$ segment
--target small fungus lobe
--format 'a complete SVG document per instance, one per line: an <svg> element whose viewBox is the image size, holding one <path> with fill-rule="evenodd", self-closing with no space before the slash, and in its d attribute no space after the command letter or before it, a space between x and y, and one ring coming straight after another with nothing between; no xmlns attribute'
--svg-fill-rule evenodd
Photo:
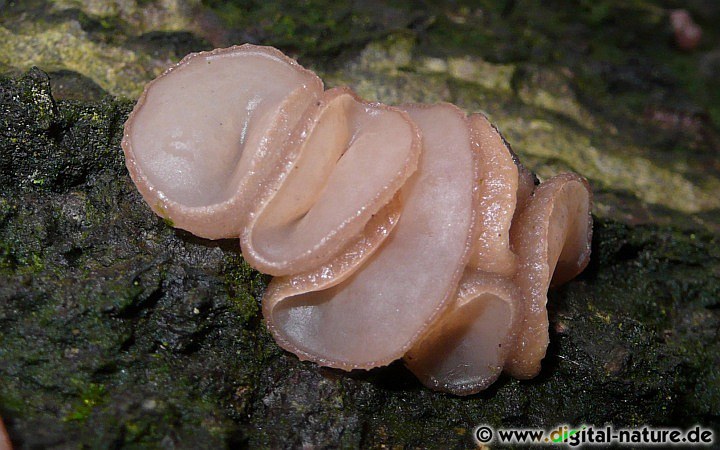
<svg viewBox="0 0 720 450"><path fill-rule="evenodd" d="M677 9L670 12L670 22L674 35L676 45L682 50L689 51L694 50L700 44L702 37L702 29L693 19L689 12L684 9Z"/></svg>
<svg viewBox="0 0 720 450"><path fill-rule="evenodd" d="M12 443L7 433L6 429L2 420L0 417L0 450L12 450Z"/></svg>
<svg viewBox="0 0 720 450"><path fill-rule="evenodd" d="M520 163L498 130L482 114L467 115L452 104L391 106L363 101L348 88L325 89L317 76L274 48L248 45L191 54L148 85L126 123L122 145L130 175L152 210L175 225L207 239L239 237L244 258L256 269L274 276L264 295L262 308L266 324L280 346L304 359L346 370L375 368L401 358L425 386L459 395L473 394L487 388L503 370L520 379L536 376L548 345L547 289L577 276L588 263L592 229L590 189L586 179L574 174L560 174L540 184Z"/></svg>

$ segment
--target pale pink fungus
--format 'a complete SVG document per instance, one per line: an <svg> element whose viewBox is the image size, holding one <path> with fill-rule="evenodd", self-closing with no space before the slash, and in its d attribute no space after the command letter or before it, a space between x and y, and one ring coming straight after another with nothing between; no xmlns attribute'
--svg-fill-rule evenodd
<svg viewBox="0 0 720 450"><path fill-rule="evenodd" d="M702 38L702 28L696 23L695 23L688 11L683 9L672 10L670 14L670 22L674 33L676 45L681 49L689 51L695 49L699 44Z"/></svg>
<svg viewBox="0 0 720 450"><path fill-rule="evenodd" d="M275 49L248 45L189 55L147 86L126 124L123 145L128 169L135 183L153 211L174 224L199 236L213 239L239 236L249 209L266 184L265 174L282 161L290 134L302 117L302 113L322 96L323 86L320 79Z"/></svg>
<svg viewBox="0 0 720 450"><path fill-rule="evenodd" d="M319 78L273 48L247 45L191 55L148 86L126 124L123 146L131 176L153 210L177 226L207 238L239 237L246 261L260 270L275 275L263 298L263 313L268 327L280 345L304 359L345 370L378 368L402 357L424 385L462 395L485 389L504 370L522 379L536 375L548 344L546 296L550 283L565 282L587 265L591 232L590 191L586 181L575 174L560 175L540 184L519 162L495 127L482 115L467 116L454 105L411 105L398 108L363 101L346 87L325 91Z"/></svg>
<svg viewBox="0 0 720 450"><path fill-rule="evenodd" d="M318 266L326 262L362 231L367 221L387 203L415 170L422 140L415 125L403 111L385 105L362 102L348 88L328 90L304 115L300 125L291 136L285 162L277 165L266 180L276 180L274 186L259 198L241 235L241 243L245 259L260 271L275 275L295 274Z"/></svg>
<svg viewBox="0 0 720 450"><path fill-rule="evenodd" d="M520 258L514 280L522 295L522 324L519 328L517 343L512 352L506 367L509 373L518 378L533 378L540 370L540 362L544 356L549 342L547 308L547 291L552 283L556 285L567 281L581 272L589 262L592 227L590 190L586 180L578 175L569 173L556 176L539 185L518 218L511 237L514 249Z"/></svg>
<svg viewBox="0 0 720 450"><path fill-rule="evenodd" d="M405 363L425 385L435 389L461 395L479 392L494 382L502 371L509 353L515 344L521 312L521 296L515 285L507 278L469 268L461 280L457 294L447 311L433 326L429 331L405 356Z"/></svg>
<svg viewBox="0 0 720 450"><path fill-rule="evenodd" d="M270 295L262 308L269 327L283 347L303 357L325 365L348 370L358 368L367 369L387 364L403 356L439 313L454 293L460 276L469 256L476 203L473 186L477 177L475 161L466 116L453 105L407 107L411 118L418 124L423 135L423 146L417 171L401 190L402 212L396 227L379 249L346 280L304 293L280 298Z"/></svg>
<svg viewBox="0 0 720 450"><path fill-rule="evenodd" d="M3 423L2 419L0 417L0 450L12 450L12 443L10 439Z"/></svg>

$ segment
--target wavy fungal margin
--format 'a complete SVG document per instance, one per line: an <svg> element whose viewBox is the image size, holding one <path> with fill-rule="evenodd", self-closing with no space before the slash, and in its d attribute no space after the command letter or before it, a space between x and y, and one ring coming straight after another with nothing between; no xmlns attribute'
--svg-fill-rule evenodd
<svg viewBox="0 0 720 450"><path fill-rule="evenodd" d="M520 379L536 376L548 345L547 291L551 284L563 283L581 272L588 263L592 230L591 193L587 180L575 174L562 174L540 183L522 166L497 129L482 114L467 115L452 104L391 106L363 101L348 88L325 89L320 78L274 48L246 45L191 54L148 85L126 123L122 144L130 176L153 211L180 228L209 239L239 237L244 257L256 269L275 276L263 298L263 317L279 345L303 359L346 370L375 368L401 358L426 386L459 395L476 393L490 385L503 370Z"/></svg>

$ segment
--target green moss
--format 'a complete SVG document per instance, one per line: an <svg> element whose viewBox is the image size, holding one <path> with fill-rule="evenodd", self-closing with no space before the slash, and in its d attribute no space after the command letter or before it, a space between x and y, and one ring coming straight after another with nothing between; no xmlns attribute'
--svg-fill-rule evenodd
<svg viewBox="0 0 720 450"><path fill-rule="evenodd" d="M73 421L85 422L94 409L107 401L107 393L104 385L93 383L89 383L85 385L82 381L75 380L74 382L81 391L80 397L71 410L66 416L64 420Z"/></svg>
<svg viewBox="0 0 720 450"><path fill-rule="evenodd" d="M220 16L227 28L238 30L246 30L257 37L261 43L274 45L300 55L333 55L352 48L357 48L374 38L382 37L390 31L402 28L412 17L398 16L395 23L389 24L385 23L380 11L370 6L363 6L360 2L317 0L299 2L295 1L266 2L247 0L224 2L212 0L206 0L202 2Z"/></svg>
<svg viewBox="0 0 720 450"><path fill-rule="evenodd" d="M259 301L267 285L268 277L261 274L250 267L244 259L238 255L230 254L226 258L225 283L229 293L231 301L234 306L234 312L239 315L241 321L247 323L258 316L259 310Z"/></svg>
<svg viewBox="0 0 720 450"><path fill-rule="evenodd" d="M26 57L18 68L27 69L33 66L40 66L47 70L70 69L91 78L103 88L117 95L132 97L138 96L144 84L159 73L148 71L145 67L149 61L148 56L118 47L105 46L89 39L82 31L77 23L68 22L57 24L34 24L18 31L0 27L0 62L8 64L17 64L19 60L11 60L20 48Z"/></svg>

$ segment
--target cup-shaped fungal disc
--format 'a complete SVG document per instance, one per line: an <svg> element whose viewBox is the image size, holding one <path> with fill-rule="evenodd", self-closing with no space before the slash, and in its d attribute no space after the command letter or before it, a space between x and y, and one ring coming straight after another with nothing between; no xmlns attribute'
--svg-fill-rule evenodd
<svg viewBox="0 0 720 450"><path fill-rule="evenodd" d="M423 147L417 170L401 190L402 214L392 233L376 252L348 278L328 289L291 295L281 298L263 299L273 306L264 310L267 323L280 345L296 354L324 365L346 369L369 368L385 365L403 356L453 297L473 243L473 229L475 222L476 196L473 191L477 170L467 119L464 114L451 104L430 106L414 106L405 108L423 133Z"/></svg>
<svg viewBox="0 0 720 450"><path fill-rule="evenodd" d="M177 226L203 238L239 237L248 203L262 186L264 172L276 164L282 148L307 107L318 99L323 91L322 82L317 76L273 48L248 45L190 55L147 86L125 126L123 145L130 174L147 202L155 212Z"/></svg>
<svg viewBox="0 0 720 450"><path fill-rule="evenodd" d="M538 373L549 342L547 307L547 292L552 280L565 281L580 273L589 262L592 227L590 188L586 180L575 174L568 173L553 177L538 186L517 220L517 227L513 227L512 246L518 254L519 260L515 281L523 297L523 323L519 329L517 344L508 361L506 368L510 374L518 378L532 378Z"/></svg>
<svg viewBox="0 0 720 450"><path fill-rule="evenodd" d="M471 255L470 266L480 270L507 276L514 274L516 266L516 255L511 251L509 234L516 205L519 182L518 169L509 150L499 132L483 115L475 114L469 117L473 139L479 159L480 175L478 186L480 201L478 211L478 238Z"/></svg>
<svg viewBox="0 0 720 450"><path fill-rule="evenodd" d="M242 235L243 254L248 262L260 271L274 275L297 274L326 263L361 232L370 218L386 205L415 170L420 151L421 137L418 129L406 113L396 108L361 101L347 87L327 91L314 107L309 110L303 126L298 129L292 144L298 148L287 151L293 155L277 176L280 181L259 204Z"/></svg>
<svg viewBox="0 0 720 450"><path fill-rule="evenodd" d="M519 323L520 299L517 289L510 280L488 273L468 269L462 278L457 296L449 308L422 339L404 357L407 367L428 387L459 395L466 395L479 392L494 382L503 370L507 356L514 345Z"/></svg>

